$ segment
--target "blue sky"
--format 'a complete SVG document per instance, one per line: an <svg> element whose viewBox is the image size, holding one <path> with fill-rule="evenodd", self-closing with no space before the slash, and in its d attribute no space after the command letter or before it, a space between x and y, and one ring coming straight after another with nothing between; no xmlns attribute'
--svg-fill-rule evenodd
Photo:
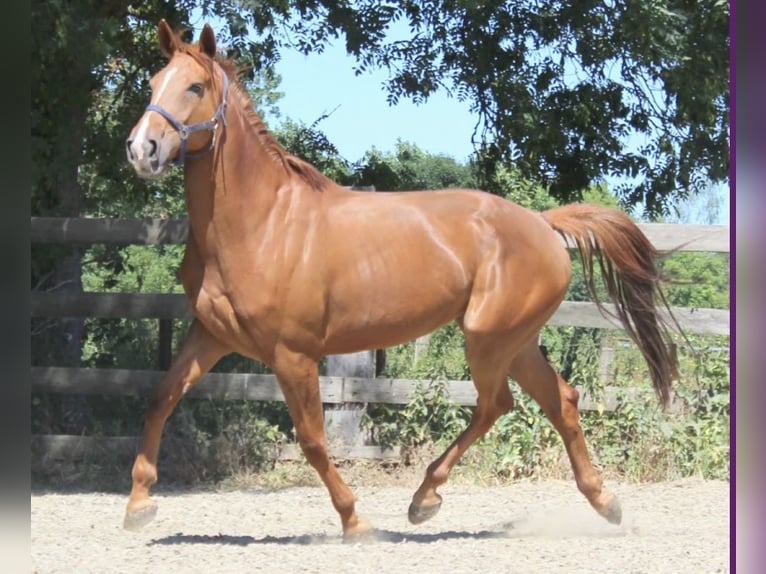
<svg viewBox="0 0 766 574"><path fill-rule="evenodd" d="M376 70L356 76L354 72L355 60L346 54L345 49L340 42L321 53L305 56L295 51L283 51L277 70L283 80L278 90L284 94L277 104L282 117L310 124L323 115L333 112L318 125L347 161L356 161L373 147L382 151L392 151L398 139L416 144L425 151L447 155L464 162L473 150L471 139L477 119L476 115L472 113L468 102L461 102L442 91L436 93L423 104L417 105L403 98L394 106L388 105L384 83L389 78L386 71ZM717 224L729 225L729 191L726 185L715 188L720 203ZM706 207L701 199L686 212L698 223L704 223Z"/></svg>
<svg viewBox="0 0 766 574"><path fill-rule="evenodd" d="M461 102L443 92L436 93L425 104L417 105L406 99L401 99L396 106L389 106L383 84L388 78L387 71L375 70L358 76L354 74L354 59L346 54L344 46L340 43L326 49L324 53L304 56L296 51L284 51L276 69L283 79L279 89L284 95L277 105L283 117L310 124L326 113L333 112L318 125L346 160L355 161L372 148L392 152L398 139L416 144L425 151L444 154L464 162L473 150L471 138L477 119L470 111L468 102Z"/></svg>

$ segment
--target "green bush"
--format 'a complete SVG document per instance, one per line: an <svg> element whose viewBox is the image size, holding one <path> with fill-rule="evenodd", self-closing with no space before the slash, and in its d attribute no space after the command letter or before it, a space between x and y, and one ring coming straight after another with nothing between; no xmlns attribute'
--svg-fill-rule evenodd
<svg viewBox="0 0 766 574"><path fill-rule="evenodd" d="M601 343L615 347L614 358L607 372L609 387L617 389L617 407L612 411L602 408L581 412L581 423L594 465L605 473L633 481L664 480L691 476L727 480L729 476L730 406L728 337L693 337L694 350L681 344L678 348L681 377L675 384L675 402L670 412L663 412L647 379L645 363L638 350L617 331L546 327L543 338L550 361L560 372L568 374L570 382L580 388L604 407L606 386L601 377ZM466 427L473 409L450 403L444 380L468 378L468 369L462 354L462 333L455 327L446 327L434 332L427 354L415 361L413 343L398 347L389 356L387 375L405 378L432 377L433 383L419 387L410 403L404 406L370 405L364 425L381 445L404 447L409 460L416 448L444 449ZM562 475L569 472L561 439L538 405L511 382L515 408L499 419L485 437L469 451L463 464L477 465L487 481Z"/></svg>
<svg viewBox="0 0 766 574"><path fill-rule="evenodd" d="M362 420L362 428L368 430L372 438L380 445L390 447L402 447L405 463L416 448L434 444L445 445L453 441L465 427L470 419L473 409L460 406L449 400L445 381L435 381L427 384L418 385L410 402L404 406L381 404L373 404L369 406Z"/></svg>

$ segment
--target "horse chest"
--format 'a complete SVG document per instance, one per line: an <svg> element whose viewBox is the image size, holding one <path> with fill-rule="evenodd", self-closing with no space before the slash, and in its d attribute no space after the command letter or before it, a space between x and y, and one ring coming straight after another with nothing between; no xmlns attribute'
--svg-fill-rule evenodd
<svg viewBox="0 0 766 574"><path fill-rule="evenodd" d="M197 273L184 273L182 268L183 285L191 308L194 315L212 335L238 353L261 360L271 354L269 350L273 345L274 333L277 329L278 319L273 308L263 302L260 290L253 289L253 293L248 294L227 288L226 282L217 268L210 266L197 268Z"/></svg>

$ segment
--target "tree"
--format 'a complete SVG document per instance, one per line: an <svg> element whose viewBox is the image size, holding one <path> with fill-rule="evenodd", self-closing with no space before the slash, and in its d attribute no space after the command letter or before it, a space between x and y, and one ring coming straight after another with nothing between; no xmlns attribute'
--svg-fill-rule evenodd
<svg viewBox="0 0 766 574"><path fill-rule="evenodd" d="M373 185L380 191L399 191L428 190L448 188L474 188L477 184L472 167L458 163L454 158L439 154L431 154L422 150L415 144L399 140L393 153L383 152L373 149L365 153L364 157L357 162L355 168L355 176L357 185Z"/></svg>
<svg viewBox="0 0 766 574"><path fill-rule="evenodd" d="M352 185L352 175L348 160L342 157L335 146L317 126L326 116L322 116L308 126L289 119L285 120L274 132L275 137L289 152L302 158L314 165L325 175L342 185Z"/></svg>
<svg viewBox="0 0 766 574"><path fill-rule="evenodd" d="M149 37L154 47L156 41L146 26L141 26L141 15L145 14L156 21L163 13L172 18L180 16L173 2L154 0L135 9L125 2L82 0L44 2L33 0L31 8L33 36L31 57L32 83L32 178L31 211L34 216L78 217L87 214L110 215L136 212L125 208L126 204L140 205L150 193L128 176L124 158L125 126L145 102L137 96L135 88L158 57L158 49L148 49ZM34 319L31 324L33 363L80 366L84 344L89 337L84 320L76 318L67 318L60 320ZM82 292L83 249L70 247L33 246L31 253L32 289ZM62 431L78 433L92 416L84 396L64 396L60 405L64 422ZM101 259L107 266L116 264L116 250L105 250L113 257Z"/></svg>
<svg viewBox="0 0 766 574"><path fill-rule="evenodd" d="M514 164L527 179L550 185L551 194L564 203L579 199L588 185L608 175L639 180L617 190L627 207L643 203L653 217L667 211L671 202L729 177L729 6L724 0L665 0L616 2L595 0L574 3L555 0L507 1L402 0L383 3L370 0L342 2L295 2L301 18L291 22L297 46L305 52L322 49L325 43L342 33L348 52L357 57L359 74L372 67L384 67L392 73L388 88L391 104L406 96L422 102L437 89L446 89L471 105L481 120L476 136L483 151L486 173L494 173L494 163Z"/></svg>
<svg viewBox="0 0 766 574"><path fill-rule="evenodd" d="M92 194L82 193L89 178L109 181L126 180L119 167L124 164L123 137L113 138L112 128L118 124L113 116L105 115L102 94L114 77L112 63L119 61L121 51L116 48L121 44L132 47L120 25L130 10L120 2L94 2L90 0L74 0L67 2L44 2L36 0L32 3L33 42L32 49L32 151L33 183L31 201L32 215L77 217L87 212ZM81 250L52 247L32 249L32 288L81 291ZM82 320L69 319L54 323L37 321L32 327L38 341L33 347L33 360L74 365L79 364L83 337ZM153 7L176 15L172 4L154 1ZM125 194L119 193L109 205L119 206ZM116 148L122 153L120 162L114 161ZM93 165L93 157L100 157L100 166Z"/></svg>

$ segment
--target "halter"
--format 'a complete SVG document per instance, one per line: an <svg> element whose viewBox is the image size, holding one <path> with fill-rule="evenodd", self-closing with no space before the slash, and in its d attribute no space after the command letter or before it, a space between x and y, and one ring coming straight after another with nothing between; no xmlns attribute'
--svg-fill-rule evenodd
<svg viewBox="0 0 766 574"><path fill-rule="evenodd" d="M228 93L229 81L227 74L223 72L223 94L222 101L219 105L213 118L205 122L189 125L184 124L174 117L161 106L154 104L149 104L144 111L153 111L158 113L164 117L177 131L181 140L181 146L178 154L172 163L177 164L184 164L186 157L197 157L205 154L212 150L215 144L215 135L219 122L226 126L225 114L227 105L226 101ZM210 146L206 149L187 153L186 150L189 136L195 132L205 130L210 130L214 132Z"/></svg>

